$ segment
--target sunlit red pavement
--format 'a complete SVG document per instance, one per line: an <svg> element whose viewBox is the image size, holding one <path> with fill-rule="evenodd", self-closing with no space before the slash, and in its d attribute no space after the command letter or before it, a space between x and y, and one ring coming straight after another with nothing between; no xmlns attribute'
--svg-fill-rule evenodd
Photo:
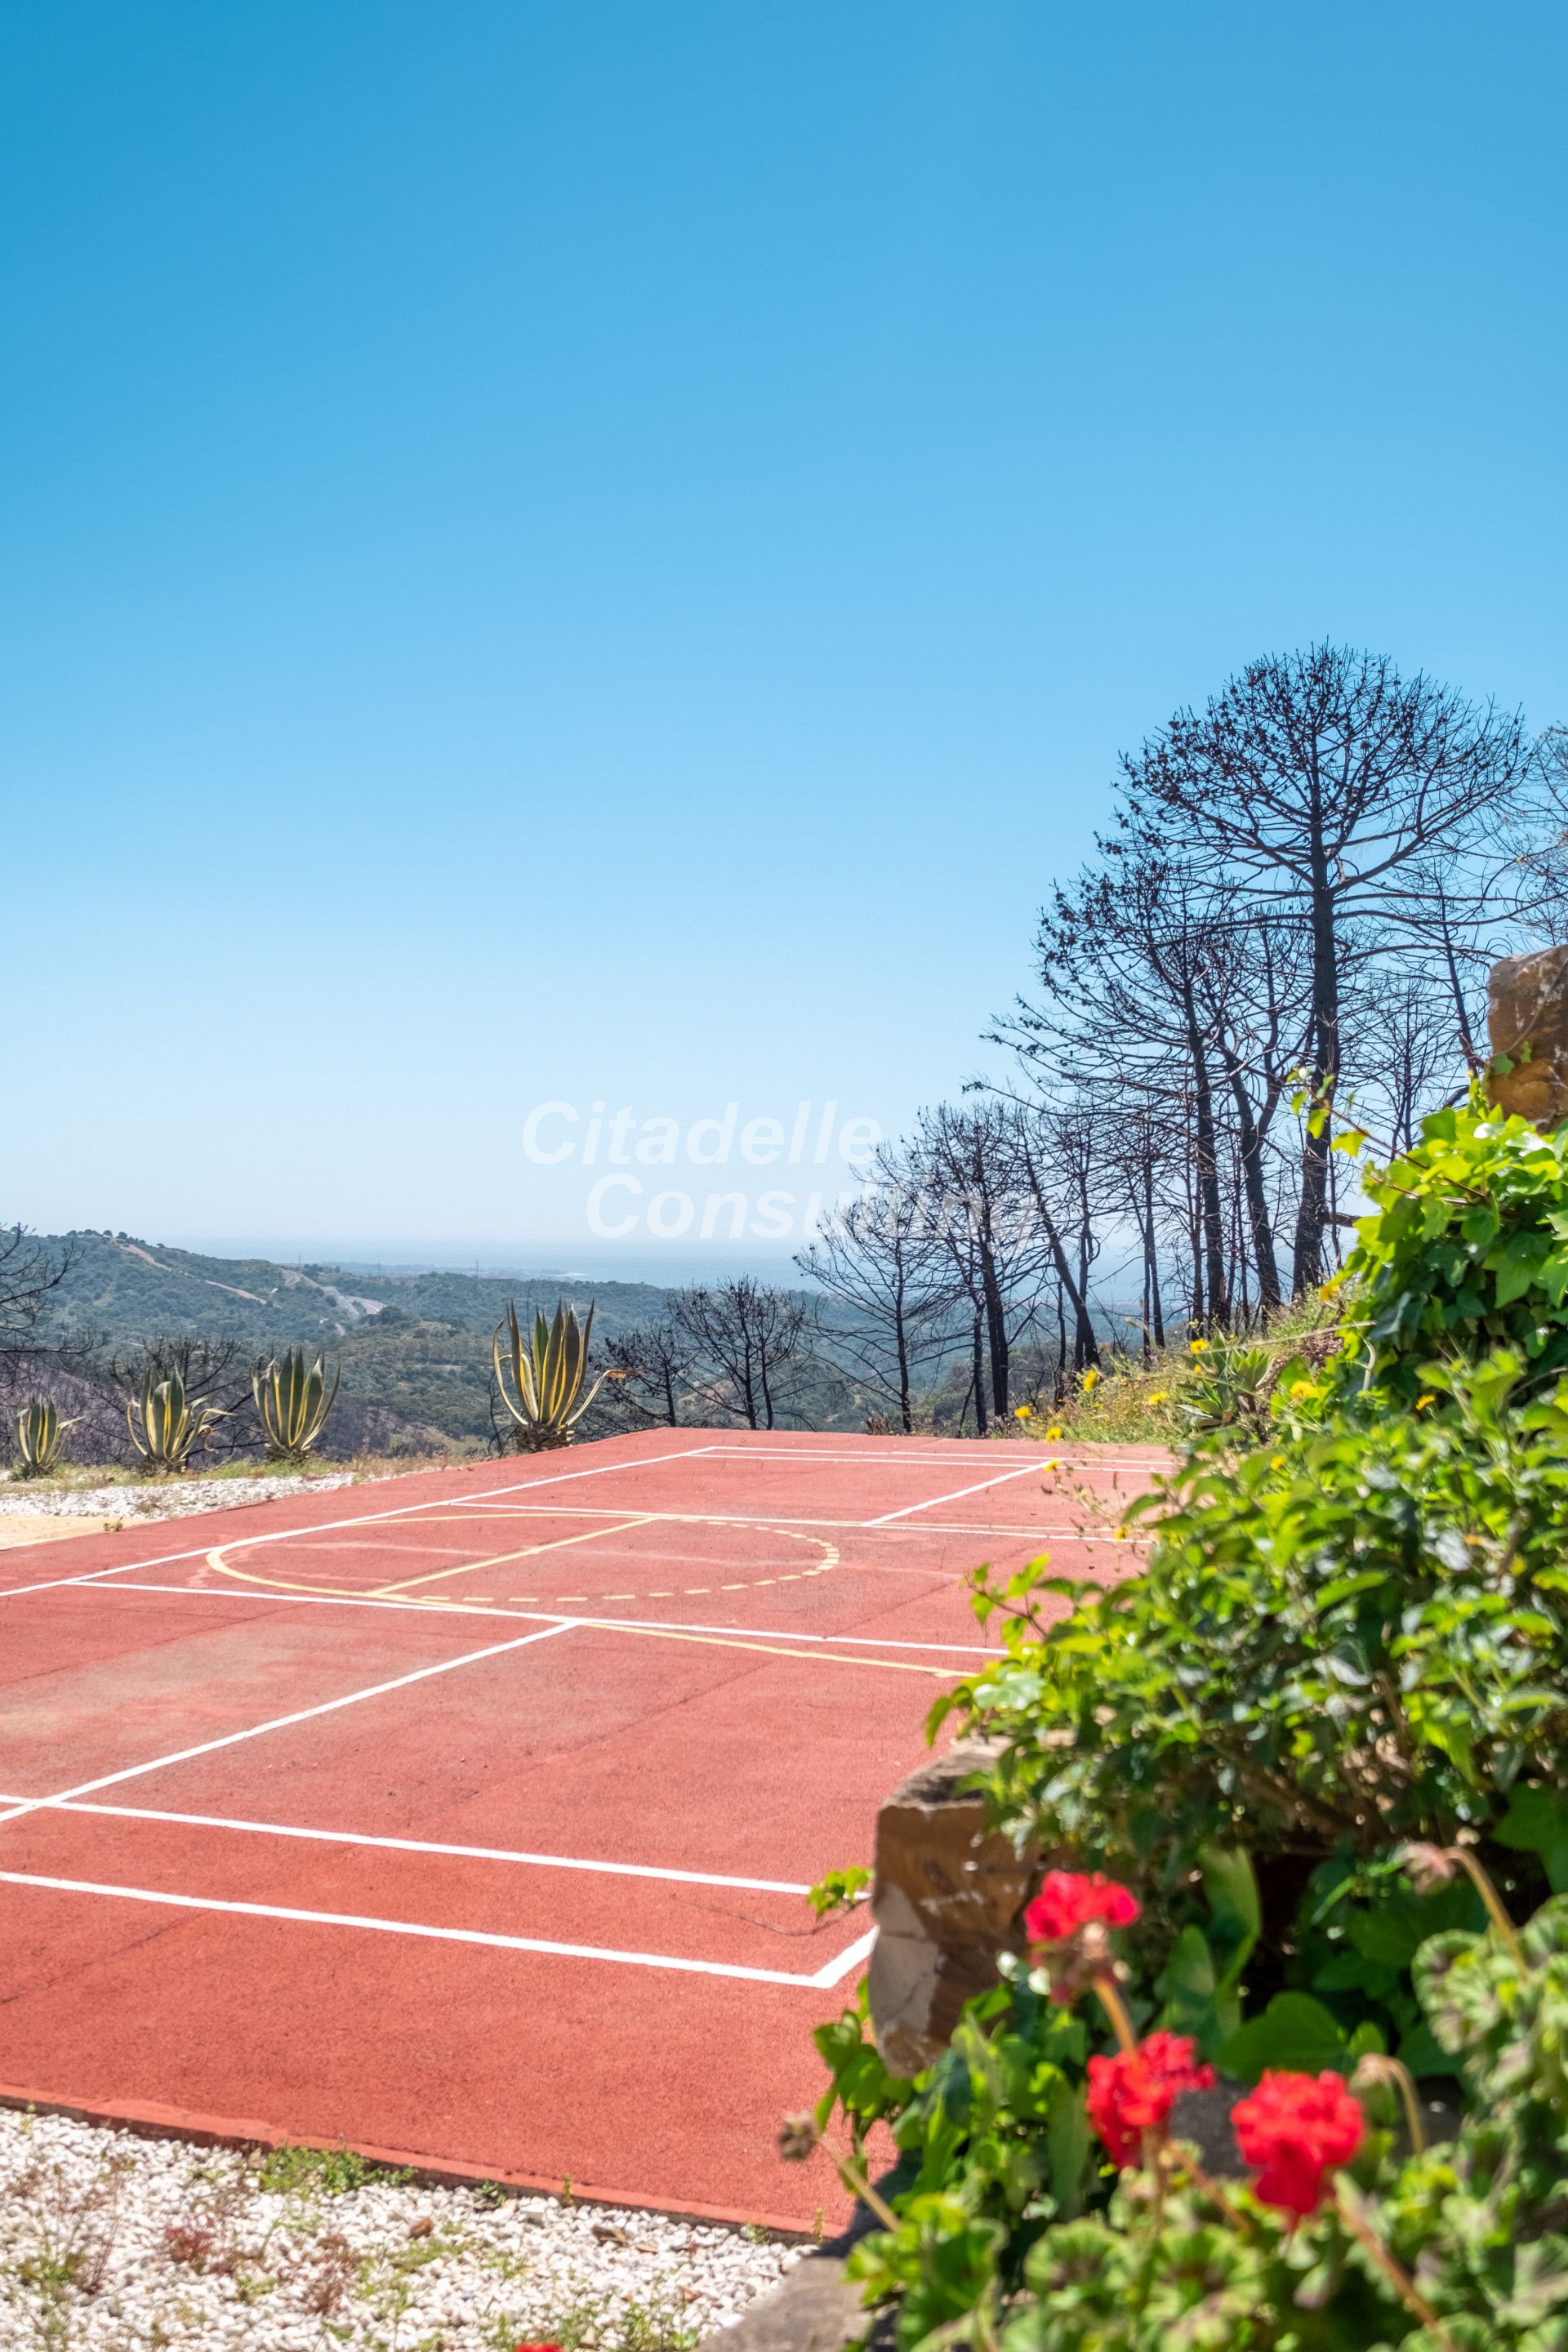
<svg viewBox="0 0 1568 2352"><path fill-rule="evenodd" d="M0 2091L7 2097L219 2136L337 2143L455 2176L491 2179L801 2230L842 2209L826 2161L785 2168L774 2153L775 2122L821 2087L809 2028L850 2000L864 1960L865 1915L816 1923L802 1891L831 1866L868 1858L877 1801L922 1754L926 1708L987 1646L966 1608L963 1578L982 1559L1011 1568L1047 1550L1063 1572L1115 1575L1134 1562L1112 1534L1118 1500L1147 1482L1157 1451L672 1430L6 1552L0 1559Z"/></svg>

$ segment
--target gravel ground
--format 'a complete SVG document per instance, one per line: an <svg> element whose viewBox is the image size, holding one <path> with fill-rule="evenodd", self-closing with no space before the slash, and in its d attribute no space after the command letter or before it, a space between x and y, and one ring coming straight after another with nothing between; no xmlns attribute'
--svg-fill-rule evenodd
<svg viewBox="0 0 1568 2352"><path fill-rule="evenodd" d="M261 1477L188 1478L155 1484L113 1485L43 1492L26 1485L14 1495L0 1496L0 1515L121 1517L127 1525L263 1502L307 1489L323 1491L355 1484L352 1471L322 1475L276 1475Z"/></svg>
<svg viewBox="0 0 1568 2352"><path fill-rule="evenodd" d="M534 2196L416 2187L345 2154L323 2157L290 2148L260 2158L147 2139L60 2117L0 2112L0 2347L109 2352L223 2344L261 2352L323 2352L342 2345L384 2352L509 2352L519 2343L557 2342L568 2352L681 2352L776 2284L803 2251L756 2231L739 2231Z"/></svg>

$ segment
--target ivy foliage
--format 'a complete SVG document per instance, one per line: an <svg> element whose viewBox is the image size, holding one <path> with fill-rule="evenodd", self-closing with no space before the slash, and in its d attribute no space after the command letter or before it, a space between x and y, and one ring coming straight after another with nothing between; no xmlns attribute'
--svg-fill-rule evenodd
<svg viewBox="0 0 1568 2352"><path fill-rule="evenodd" d="M1501 1118L1477 1093L1467 1105L1427 1117L1416 1149L1382 1171L1363 1170L1362 1181L1374 1205L1340 1280L1352 1299L1351 1322L1358 1345L1341 1360L1341 1381L1373 1381L1407 1402L1425 1386L1422 1366L1428 1358L1471 1360L1498 1347L1510 1349L1537 1385L1568 1368L1568 1126L1545 1133L1518 1117Z"/></svg>
<svg viewBox="0 0 1568 2352"><path fill-rule="evenodd" d="M1348 1346L1324 1365L1298 1359L1271 1379L1242 1351L1222 1350L1176 1469L1130 1514L1152 1537L1145 1572L1110 1588L1054 1577L1044 1560L1004 1580L975 1571L974 1613L1001 1633L1001 1653L935 1708L994 1745L981 1784L995 1822L1053 1863L1104 1871L1136 1889L1142 1916L1121 1941L1133 2021L1191 2035L1201 2057L1248 2083L1269 2068L1352 2074L1362 2058L1394 2056L1416 2077L1463 2077L1469 2104L1457 2140L1396 2165L1388 2136L1368 2144L1350 2203L1289 2231L1243 2189L1244 2227L1193 2178L1169 2190L1113 2174L1085 2133L1081 2083L1096 2025L1062 2015L1022 1969L970 2010L940 2064L910 2084L889 2076L867 2035L864 2006L818 2034L833 2076L818 2117L842 2107L858 2146L885 2124L902 2154L898 2229L868 2238L852 2259L872 2298L898 2303L898 2341L1018 2352L1152 2352L1169 2344L1277 2352L1402 2344L1413 2352L1568 2352L1568 1129L1548 1137L1476 1101L1427 1121L1417 1150L1364 1183L1375 1205L1349 1267ZM1401 1841L1477 1853L1516 1920L1550 1899L1516 1939L1492 1931L1468 1876L1416 1892L1394 1861ZM1357 2213L1418 2280L1439 2320L1421 2325L1363 2242Z"/></svg>
<svg viewBox="0 0 1568 2352"><path fill-rule="evenodd" d="M1149 1937L1162 1948L1201 1916L1206 1856L1244 1848L1258 1862L1265 1893L1261 1936L1276 1991L1308 1992L1347 2033L1366 2019L1395 2047L1416 2023L1407 1969L1417 1941L1441 1921L1372 1867L1391 1839L1481 1838L1523 1906L1568 1881L1568 1387L1531 1399L1521 1360L1502 1350L1477 1367L1427 1367L1429 1410L1401 1413L1363 1397L1326 1401L1312 1381L1282 1381L1275 1432L1246 1453L1196 1446L1162 1491L1133 1507L1156 1524L1146 1573L1110 1588L1056 1578L1039 1562L998 1584L984 1569L973 1578L976 1614L1001 1626L1004 1654L939 1703L932 1726L952 1710L1002 1749L984 1783L998 1821L1044 1851L1124 1877L1143 1898ZM1412 2055L1436 2063L1424 2035Z"/></svg>

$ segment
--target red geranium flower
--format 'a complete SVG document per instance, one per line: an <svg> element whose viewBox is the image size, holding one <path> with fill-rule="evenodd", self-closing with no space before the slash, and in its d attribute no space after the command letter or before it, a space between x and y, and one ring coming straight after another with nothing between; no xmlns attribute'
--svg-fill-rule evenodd
<svg viewBox="0 0 1568 2352"><path fill-rule="evenodd" d="M1300 2218L1314 2212L1322 2199L1324 2174L1351 2161L1364 2136L1364 2118L1359 2104L1338 2074L1326 2071L1315 2078L1302 2073L1266 2071L1256 2090L1234 2108L1232 2118L1238 2147L1247 2165L1261 2168L1255 2188L1261 2200Z"/></svg>
<svg viewBox="0 0 1568 2352"><path fill-rule="evenodd" d="M1129 1889L1100 1874L1075 1874L1056 1870L1047 1874L1037 1895L1028 1906L1025 1915L1026 1930L1031 1941L1041 1945L1065 1941L1090 1922L1103 1922L1113 1928L1129 1926L1139 1917L1141 1906Z"/></svg>
<svg viewBox="0 0 1568 2352"><path fill-rule="evenodd" d="M1088 2060L1088 2116L1116 2165L1123 2167L1138 2161L1144 2132L1165 2128L1175 2098L1184 2091L1211 2087L1216 2079L1212 2065L1194 2063L1194 2040L1162 2030L1152 2032L1135 2050L1110 2056L1096 2055Z"/></svg>

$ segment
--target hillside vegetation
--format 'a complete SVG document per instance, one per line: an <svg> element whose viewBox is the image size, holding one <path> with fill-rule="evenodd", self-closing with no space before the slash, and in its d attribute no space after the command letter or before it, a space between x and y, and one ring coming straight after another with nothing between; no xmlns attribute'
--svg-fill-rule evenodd
<svg viewBox="0 0 1568 2352"><path fill-rule="evenodd" d="M244 1403L252 1360L297 1345L323 1350L342 1367L341 1390L318 1451L325 1456L435 1452L491 1444L491 1336L512 1301L524 1322L564 1301L584 1318L592 1307L594 1358L599 1365L626 1339L665 1318L673 1294L655 1285L468 1275L448 1270L372 1276L318 1263L290 1266L262 1258L225 1259L106 1232L36 1236L29 1245L67 1268L29 1337L37 1353L23 1381L58 1395L62 1413L80 1416L67 1457L79 1461L115 1458L123 1451L122 1391L149 1348L172 1341L191 1351L188 1384L225 1404ZM791 1389L793 1425L862 1427L868 1405L858 1382L807 1349ZM583 1424L584 1438L638 1425L612 1385ZM205 1458L230 1451L251 1431L247 1413L216 1426ZM694 1423L726 1419L689 1395L680 1417Z"/></svg>

